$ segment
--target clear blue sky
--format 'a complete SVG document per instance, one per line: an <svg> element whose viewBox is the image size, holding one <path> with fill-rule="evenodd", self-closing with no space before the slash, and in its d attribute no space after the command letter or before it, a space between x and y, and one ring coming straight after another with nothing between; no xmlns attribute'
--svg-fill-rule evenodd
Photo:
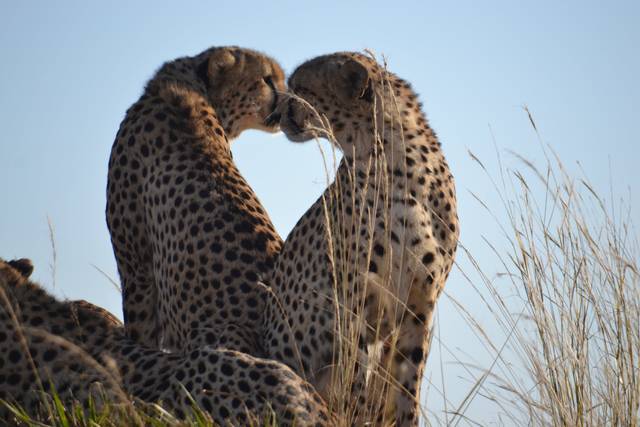
<svg viewBox="0 0 640 427"><path fill-rule="evenodd" d="M303 60L332 51L370 48L388 57L390 69L413 83L439 136L457 181L463 242L483 259L481 237L496 231L469 194L471 190L493 201L491 186L466 153L470 150L494 166L494 144L540 159L535 136L521 107L528 104L544 137L571 166L578 160L597 188L607 192L611 180L614 187L631 194L636 214L640 186L638 120L640 93L640 3L579 1L495 2L264 1L264 2L163 1L107 2L1 2L0 7L0 258L29 257L35 261L35 277L52 290L52 253L46 217L53 222L57 253L55 294L75 299L82 298L101 305L121 317L120 297L93 265L118 278L104 218L107 161L113 139L126 109L140 94L145 82L162 62L216 45L239 45L264 51L278 59L288 73ZM326 181L317 144L293 145L281 136L248 131L235 142L233 150L239 166L260 197L283 237L323 190ZM471 355L476 350L463 332L460 317L443 301L440 312L440 334L448 345ZM459 404L469 386L445 360L448 399ZM456 271L447 285L447 292L474 307L474 295ZM494 421L494 414L479 405L471 411L477 420ZM435 383L429 398L438 409ZM430 361L428 375L439 369L437 362Z"/></svg>

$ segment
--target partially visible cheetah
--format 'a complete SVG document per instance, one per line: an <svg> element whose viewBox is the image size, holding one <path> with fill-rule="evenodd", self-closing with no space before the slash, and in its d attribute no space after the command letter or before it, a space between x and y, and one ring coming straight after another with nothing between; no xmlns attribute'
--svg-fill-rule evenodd
<svg viewBox="0 0 640 427"><path fill-rule="evenodd" d="M33 269L31 260L21 259L6 262L0 259L0 398L10 403L17 403L29 413L35 416L46 414L46 406L43 406L43 393L50 393L54 389L65 404L76 402L86 405L91 398L98 405L104 397L114 403L126 403L126 396L114 371L107 366L102 366L81 348L58 334L52 333L50 328L41 328L50 316L42 314L47 310L56 310L47 304L29 314L25 314L15 299L20 297L26 282ZM5 404L0 404L0 419L8 422L11 418L11 413ZM63 323L62 318L54 332L59 332L58 328L74 327L72 318L66 316ZM44 302L36 295L32 295L33 302ZM32 312L32 301L26 310ZM25 317L29 318L30 322L22 323ZM47 403L52 406L52 400Z"/></svg>
<svg viewBox="0 0 640 427"><path fill-rule="evenodd" d="M271 270L282 243L263 207L234 164L229 143L245 129L253 128L273 132L277 130L279 118L273 111L284 88L284 74L275 60L254 51L235 47L210 48L196 56L181 58L165 63L148 83L140 99L128 110L115 139L109 163L106 216L123 288L123 303L125 326L129 335L145 345L180 351L202 344L215 327L229 348L260 355L258 332L265 303L264 289L257 284L259 277ZM240 347L231 347L231 341L241 341Z"/></svg>
<svg viewBox="0 0 640 427"><path fill-rule="evenodd" d="M397 426L418 425L419 390L429 346L434 308L453 264L459 232L458 227L454 182L436 136L428 124L415 95L408 84L365 55L345 52L318 57L299 66L288 80L289 89L296 95L281 105L281 127L292 141L301 141L332 135L344 155L334 182L299 221L286 240L269 283L278 297L268 303L268 317L265 327L265 346L269 356L286 363L308 379L331 402L343 402L353 417L368 417L367 421L383 424L394 421ZM365 392L365 370L369 371Z"/></svg>
<svg viewBox="0 0 640 427"><path fill-rule="evenodd" d="M335 424L322 400L309 384L301 380L291 369L280 363L225 349L198 349L183 355L143 347L126 336L121 323L109 313L84 301L61 302L49 295L38 285L28 280L32 267L28 260L6 261L0 260L0 398L16 401L32 413L37 413L39 401L38 374L46 392L50 379L65 402L76 399L83 402L90 394L95 397L102 396L92 392L91 383L102 383L111 402L125 402L129 400L121 390L145 402L161 402L164 408L182 417L191 412L192 402L189 396L220 425L246 425L251 421L261 421L273 410L279 425L316 426ZM9 414L0 408L0 415L8 419ZM26 338L26 343L20 340L19 329ZM35 374L31 360L35 363Z"/></svg>

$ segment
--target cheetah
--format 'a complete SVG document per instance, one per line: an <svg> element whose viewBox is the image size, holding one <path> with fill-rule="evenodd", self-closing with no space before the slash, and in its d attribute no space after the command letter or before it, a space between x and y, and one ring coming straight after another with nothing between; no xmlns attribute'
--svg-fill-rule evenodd
<svg viewBox="0 0 640 427"><path fill-rule="evenodd" d="M114 403L126 403L126 397L113 371L107 366L100 365L80 347L68 340L41 327L48 319L36 310L29 317L29 323L22 323L25 313L17 303L16 297L23 289L28 278L34 269L29 259L19 259L6 262L0 259L0 399L13 404L17 403L31 415L45 415L47 409L42 396L55 390L62 402L69 405L78 402L86 406L90 400L99 405L103 397ZM12 417L11 413L6 405L0 403L0 419L7 421ZM39 309L44 312L48 304Z"/></svg>
<svg viewBox="0 0 640 427"><path fill-rule="evenodd" d="M85 301L59 301L28 279L32 266L29 260L4 261L0 259L0 398L16 402L35 414L41 399L35 388L39 377L47 392L48 378L64 400L87 401L91 383L96 383L96 391L105 390L112 402L126 403L129 395L143 402L160 402L164 408L183 418L191 412L192 400L220 425L244 425L261 420L273 410L279 425L314 426L335 425L335 420L318 394L288 367L276 361L261 359L232 350L205 348L193 350L187 354L169 353L142 346L126 336L122 324L108 312ZM26 335L26 347L16 336L19 330ZM35 364L36 372L32 369L30 359ZM9 416L0 409L0 415Z"/></svg>
<svg viewBox="0 0 640 427"><path fill-rule="evenodd" d="M192 57L184 57L165 63L148 83L140 99L129 108L117 134L109 162L106 216L123 289L123 307L126 330L131 337L148 346L178 351L200 346L215 326L230 349L261 355L259 329L265 304L265 291L258 283L258 279L272 269L282 242L265 210L234 164L229 143L247 128L275 132L280 121L274 110L284 89L284 72L274 60L258 52L237 47L214 47ZM232 341L239 341L241 346L231 347Z"/></svg>
<svg viewBox="0 0 640 427"><path fill-rule="evenodd" d="M287 238L268 282L276 296L267 302L264 345L269 356L286 363L311 382L329 402L343 402L347 416L381 425L392 422L399 426L418 424L420 385L428 353L435 305L453 264L459 234L454 182L437 137L431 128L410 85L367 56L356 53L343 52L318 57L300 65L289 78L288 85L293 95L280 105L281 127L291 141L300 142L319 137L330 138L344 154L334 181L299 221Z"/></svg>

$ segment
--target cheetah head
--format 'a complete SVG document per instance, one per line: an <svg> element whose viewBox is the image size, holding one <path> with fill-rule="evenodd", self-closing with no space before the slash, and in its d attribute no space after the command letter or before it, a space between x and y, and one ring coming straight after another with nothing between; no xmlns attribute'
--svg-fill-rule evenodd
<svg viewBox="0 0 640 427"><path fill-rule="evenodd" d="M322 56L309 60L298 67L290 77L288 83L292 95L286 102L282 102L278 110L281 117L281 128L290 140L300 142L319 137L328 137L325 130L329 125L338 144L343 151L348 152L360 140L371 140L362 137L373 132L375 104L382 79L380 68L375 61L359 53L342 52Z"/></svg>
<svg viewBox="0 0 640 427"><path fill-rule="evenodd" d="M285 90L284 74L280 66L272 59L256 51L235 47L220 47L211 49L201 54L200 62L197 69L198 76L205 84L209 98L230 138L237 137L244 129L258 129L270 132L276 132L279 128L279 116L273 112L278 104L279 97Z"/></svg>

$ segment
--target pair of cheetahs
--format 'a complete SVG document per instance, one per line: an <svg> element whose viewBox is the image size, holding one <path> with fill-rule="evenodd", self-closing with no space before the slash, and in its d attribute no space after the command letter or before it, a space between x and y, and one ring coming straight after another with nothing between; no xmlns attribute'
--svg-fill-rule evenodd
<svg viewBox="0 0 640 427"><path fill-rule="evenodd" d="M27 392L39 375L48 378L63 398L84 400L94 393L88 384L98 382L112 400L126 401L128 395L147 402L162 401L167 408L185 417L194 401L220 425L242 425L262 420L266 411L274 411L278 425L418 425L420 385L429 348L433 311L453 263L459 233L453 180L438 141L409 85L366 55L344 52L317 57L298 66L285 84L283 71L273 59L246 48L222 47L165 63L149 82L142 96L127 112L116 137L109 163L106 215L123 288L124 326L102 310L85 302L58 302L28 280L32 267L27 259L0 263L0 395L36 409L38 400ZM283 244L262 205L233 162L229 142L246 129L283 130L290 140L300 142L324 136L344 152L333 183L303 216Z"/></svg>

